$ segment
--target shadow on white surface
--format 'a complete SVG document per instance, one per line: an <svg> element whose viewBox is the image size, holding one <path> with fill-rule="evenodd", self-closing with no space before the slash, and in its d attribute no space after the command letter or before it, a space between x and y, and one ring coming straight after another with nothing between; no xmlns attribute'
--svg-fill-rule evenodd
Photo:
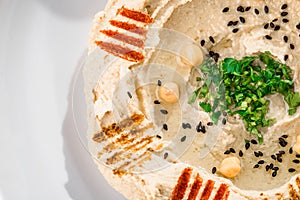
<svg viewBox="0 0 300 200"><path fill-rule="evenodd" d="M73 86L79 87L75 91L81 91L74 94L75 96L76 102L81 102L80 107L76 108L76 112L86 113L86 104L84 94L84 86L81 67L82 59L78 65L69 87L68 104L68 109L64 121L62 130L63 140L63 150L65 157L65 166L68 176L68 181L65 185L65 187L72 199L77 200L120 200L124 200L123 196L115 191L105 180L97 168L87 150L81 142L76 129L79 127L78 131L86 131L87 125L86 118L86 114L84 114L78 119L82 124L80 126L76 126L73 118L72 102Z"/></svg>
<svg viewBox="0 0 300 200"><path fill-rule="evenodd" d="M105 4L106 4L106 0L105 1L101 0L51 0L35 0L40 2L54 12L59 15L61 15L68 18L85 18L90 17L91 13L96 13L103 9Z"/></svg>

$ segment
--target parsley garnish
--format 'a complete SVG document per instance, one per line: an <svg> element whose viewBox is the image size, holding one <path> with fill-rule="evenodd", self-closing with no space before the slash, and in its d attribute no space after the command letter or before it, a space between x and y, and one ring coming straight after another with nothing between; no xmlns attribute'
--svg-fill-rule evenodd
<svg viewBox="0 0 300 200"><path fill-rule="evenodd" d="M198 98L200 99L199 106L206 112L211 113L211 118L217 125L222 111L226 111L229 115L239 114L248 132L257 135L259 143L263 143L263 136L260 129L272 125L276 119L267 119L266 115L268 111L270 102L265 98L269 95L278 93L282 95L289 107L288 114L292 115L296 112L297 108L300 104L300 96L298 92L294 92L294 84L290 75L291 71L286 65L275 60L272 56L270 52L261 53L257 56L245 57L240 60L233 58L226 58L218 64L214 62L211 58L207 59L199 68L204 76L203 80L200 76L196 80L202 84L191 96L189 103L195 102Z"/></svg>

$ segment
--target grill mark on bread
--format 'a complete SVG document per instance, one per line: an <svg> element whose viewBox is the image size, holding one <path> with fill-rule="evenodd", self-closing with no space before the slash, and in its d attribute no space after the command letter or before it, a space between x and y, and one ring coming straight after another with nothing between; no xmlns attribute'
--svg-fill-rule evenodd
<svg viewBox="0 0 300 200"><path fill-rule="evenodd" d="M130 128L132 128L130 127L134 124L139 125L143 122L145 118L144 115L140 114L134 113L131 117L123 120L119 123L121 128L123 129Z"/></svg>
<svg viewBox="0 0 300 200"><path fill-rule="evenodd" d="M214 187L215 182L212 180L208 180L202 193L202 195L200 199L201 200L208 200Z"/></svg>
<svg viewBox="0 0 300 200"><path fill-rule="evenodd" d="M171 199L174 200L179 200L183 199L190 180L191 175L192 171L192 168L185 168L182 172L173 191Z"/></svg>
<svg viewBox="0 0 300 200"><path fill-rule="evenodd" d="M203 179L199 176L198 172L194 181L190 192L188 198L188 200L195 200L197 196L202 185Z"/></svg>
<svg viewBox="0 0 300 200"><path fill-rule="evenodd" d="M294 185L288 184L289 193L289 197L290 196L292 200L299 200L300 199L300 195L293 186Z"/></svg>
<svg viewBox="0 0 300 200"><path fill-rule="evenodd" d="M137 166L133 163L141 164L151 157L150 150L146 147L154 141L155 136L147 135L149 136L144 136L144 132L153 127L153 123L148 123L142 126L141 125L145 118L143 114L134 113L134 114L118 123L113 123L105 127L102 127L102 131L100 133L96 133L93 137L94 141L99 141L106 142L110 139L108 144L100 151L98 153L98 158L100 158L105 154L112 153L106 160L106 164L116 167L114 170L114 174L121 176L127 173L133 168ZM118 152L114 152L115 149ZM134 157L139 156L136 158Z"/></svg>
<svg viewBox="0 0 300 200"><path fill-rule="evenodd" d="M142 27L137 26L137 25L126 22L119 21L115 20L111 20L109 21L111 25L124 30L144 36L147 32L147 30L146 30Z"/></svg>
<svg viewBox="0 0 300 200"><path fill-rule="evenodd" d="M109 153L113 151L115 149L120 148L118 149L126 148L125 145L131 144L132 147L135 147L132 144L136 139L142 136L142 134L150 128L152 128L152 122L144 127L140 128L133 128L132 126L128 133L122 133L122 135L120 137L116 138L113 142L106 145L102 150L100 154L101 155L104 153ZM133 150L137 150L136 151L142 148L140 148L140 147ZM133 136L134 137L129 137L129 136ZM148 144L150 143L145 143ZM154 139L154 136L153 137Z"/></svg>
<svg viewBox="0 0 300 200"><path fill-rule="evenodd" d="M231 191L227 190L224 195L222 199L223 200L228 200L229 194L230 196L230 192Z"/></svg>
<svg viewBox="0 0 300 200"><path fill-rule="evenodd" d="M144 119L145 118L144 115L135 113L131 116L131 118L135 124L136 124L140 125Z"/></svg>
<svg viewBox="0 0 300 200"><path fill-rule="evenodd" d="M104 133L103 132L99 132L99 133L94 134L93 139L92 137L93 141L94 141L98 143L100 143L106 140L106 137Z"/></svg>
<svg viewBox="0 0 300 200"><path fill-rule="evenodd" d="M120 31L106 30L100 30L100 32L107 36L111 37L115 39L126 43L137 47L142 48L144 47L144 41L140 39L130 36L124 34L119 32Z"/></svg>
<svg viewBox="0 0 300 200"><path fill-rule="evenodd" d="M94 103L98 100L99 96L98 92L94 89L92 91L94 98L93 99L93 103Z"/></svg>
<svg viewBox="0 0 300 200"><path fill-rule="evenodd" d="M120 134L123 130L115 123L111 124L110 126L106 127L102 127L102 132L109 138L115 137L115 136Z"/></svg>
<svg viewBox="0 0 300 200"><path fill-rule="evenodd" d="M122 8L118 9L117 14L119 14L127 18L133 19L133 20L141 22L148 24L152 23L153 22L153 18L152 18L148 15L138 11L128 9L123 6Z"/></svg>
<svg viewBox="0 0 300 200"><path fill-rule="evenodd" d="M228 185L227 185L223 183L222 183L219 188L214 198L214 200L218 200L223 199L223 198L228 190Z"/></svg>
<svg viewBox="0 0 300 200"><path fill-rule="evenodd" d="M133 50L127 47L124 47L120 45L102 41L95 41L95 44L103 50L116 56L129 61L135 62L139 62L143 60L145 58L143 54L139 52Z"/></svg>
<svg viewBox="0 0 300 200"><path fill-rule="evenodd" d="M297 186L299 191L300 191L300 178L298 177L296 177L296 181L295 179L296 183Z"/></svg>
<svg viewBox="0 0 300 200"><path fill-rule="evenodd" d="M118 175L120 177L124 175L125 174L127 174L129 169L128 170L124 169L128 166L130 167L130 163L131 164L134 163L134 164L133 167L129 168L131 169L136 166L139 164L142 164L144 161L149 160L151 155L150 154L147 150L145 153L136 158L131 161L127 161L120 166L114 169L113 170L113 174ZM139 161L139 163L135 163L134 162L138 161Z"/></svg>
<svg viewBox="0 0 300 200"><path fill-rule="evenodd" d="M117 152L115 153L111 156L111 157L107 159L106 164L109 165L115 164L121 161L122 160L121 155L125 152Z"/></svg>
<svg viewBox="0 0 300 200"><path fill-rule="evenodd" d="M126 147L125 148L126 151L130 150L137 151L143 148L149 144L153 141L153 137L155 136L148 136L146 137L145 137L133 144ZM143 144L141 147L136 147L139 145L140 145Z"/></svg>

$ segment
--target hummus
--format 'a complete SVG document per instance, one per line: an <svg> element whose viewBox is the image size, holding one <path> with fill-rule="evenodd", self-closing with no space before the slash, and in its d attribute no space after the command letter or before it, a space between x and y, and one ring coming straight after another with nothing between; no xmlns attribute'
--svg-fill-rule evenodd
<svg viewBox="0 0 300 200"><path fill-rule="evenodd" d="M300 2L295 0L285 2L281 1L219 1L191 0L141 1L128 2L122 1L109 1L105 10L96 15L90 35L89 56L84 72L85 77L89 127L88 132L89 148L101 172L112 186L129 199L214 199L299 199L300 179L297 174L300 170L298 156L293 150L300 126L300 109L293 115L288 115L288 108L282 96L277 94L267 97L270 101L268 117L276 119L276 123L264 129L264 141L262 145L256 144L256 137L246 131L242 121L238 116L222 116L227 121L212 126L208 125L211 121L210 116L196 105L188 105L188 97L196 87L195 79L200 73L192 65L200 60L190 56L182 60L183 50L189 45L195 45L205 53L213 52L218 54L220 60L229 57L239 59L269 50L281 62L289 66L292 71L295 92L300 92L299 61L300 29ZM237 158L240 169L237 175L231 178L225 178L219 170L222 160L232 156ZM170 81L178 86L178 101L170 103L165 102L160 97L158 88ZM250 147L245 144L245 139L249 140ZM282 139L287 144L281 145ZM268 168L279 168L275 171Z"/></svg>

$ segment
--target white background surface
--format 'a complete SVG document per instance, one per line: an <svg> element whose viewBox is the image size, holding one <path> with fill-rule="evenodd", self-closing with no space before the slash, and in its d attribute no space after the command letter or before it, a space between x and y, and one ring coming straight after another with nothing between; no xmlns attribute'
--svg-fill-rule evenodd
<svg viewBox="0 0 300 200"><path fill-rule="evenodd" d="M0 159L0 200L66 200L70 199L83 200L97 200L124 199L106 183L80 142L74 128L70 103L71 83L80 59L87 46L88 31L94 14L103 9L106 1L100 0L0 0Z"/></svg>

